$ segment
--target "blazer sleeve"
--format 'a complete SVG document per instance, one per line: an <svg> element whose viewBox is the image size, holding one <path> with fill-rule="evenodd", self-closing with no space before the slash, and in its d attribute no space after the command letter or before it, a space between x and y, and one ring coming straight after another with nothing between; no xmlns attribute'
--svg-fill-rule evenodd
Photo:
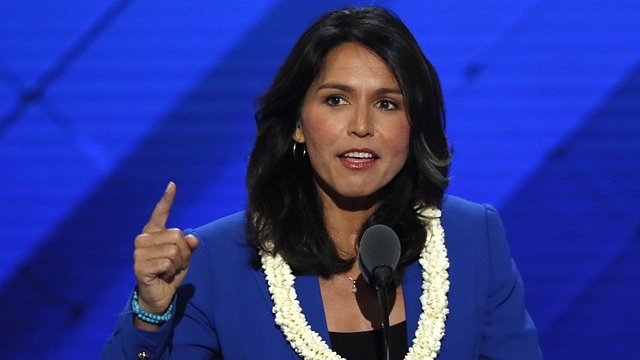
<svg viewBox="0 0 640 360"><path fill-rule="evenodd" d="M133 313L131 309L131 296L119 317L114 332L110 337L102 351L101 359L129 359L133 360L144 359L139 355L143 353L150 359L156 360L165 359L216 359L219 353L219 348L215 328L205 308L210 301L207 295L201 296L194 296L194 284L200 284L201 292L208 293L206 284L211 282L208 276L212 271L209 267L208 253L205 243L201 240L198 251L193 253L189 272L184 282L177 290L173 300L174 308L174 313L171 319L166 322L155 331L148 331L133 327ZM187 230L184 234L193 234L199 237L193 230Z"/></svg>
<svg viewBox="0 0 640 360"><path fill-rule="evenodd" d="M209 321L196 306L188 301L191 291L188 286L178 289L177 295L174 299L174 313L172 318L155 331L150 331L134 328L133 323L133 314L131 310L131 297L123 311L119 316L115 331L110 337L104 347L100 359L122 359L133 360L146 359L155 360L178 359L217 359L219 350L214 329L209 325ZM147 358L141 356L144 352Z"/></svg>
<svg viewBox="0 0 640 360"><path fill-rule="evenodd" d="M117 324L114 332L107 341L101 355L101 359L105 360L110 359L126 359L137 360L143 358L141 354L145 354L151 359L159 359L164 358L166 345L173 323L173 318L165 323L155 331L150 331L134 328L133 325L134 314L132 313L131 306L132 297L130 297L123 311L119 314ZM174 309L176 302L174 298Z"/></svg>
<svg viewBox="0 0 640 360"><path fill-rule="evenodd" d="M543 359L538 343L537 333L534 323L525 308L525 302L523 282L510 253L504 228L497 212L493 207L486 205L486 225L488 248L489 283L487 290L487 300L485 304L481 337L480 354L480 359Z"/></svg>

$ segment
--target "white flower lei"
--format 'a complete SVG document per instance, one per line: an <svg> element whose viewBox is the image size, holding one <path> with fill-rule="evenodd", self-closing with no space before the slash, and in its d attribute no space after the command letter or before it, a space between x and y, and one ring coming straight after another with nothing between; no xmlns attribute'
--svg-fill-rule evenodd
<svg viewBox="0 0 640 360"><path fill-rule="evenodd" d="M448 271L449 265L446 248L444 244L444 230L440 223L440 210L432 207L423 210L420 214L427 219L427 239L419 259L422 269L423 282L422 287L423 293L420 298L422 309L412 346L409 349L405 359L435 359L438 355L441 345L441 340L444 335L445 322L448 311L447 294L449 290ZM261 250L261 261L274 305L275 322L280 328L296 353L306 360L344 359L331 350L319 334L312 330L303 313L295 291L294 284L295 278L289 266L280 255L271 256Z"/></svg>

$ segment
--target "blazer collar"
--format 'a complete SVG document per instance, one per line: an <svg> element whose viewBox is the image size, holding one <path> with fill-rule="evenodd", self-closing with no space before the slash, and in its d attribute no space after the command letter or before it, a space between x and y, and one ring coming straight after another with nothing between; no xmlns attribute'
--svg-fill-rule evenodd
<svg viewBox="0 0 640 360"><path fill-rule="evenodd" d="M329 334L325 316L319 284L319 280L318 276L304 275L296 277L295 286L297 295L307 321L313 330L318 333L325 342L330 345ZM408 348L412 345L413 339L417 329L417 325L419 317L422 311L420 301L420 297L422 294L422 270L417 260L406 267L403 280L403 286L407 332Z"/></svg>

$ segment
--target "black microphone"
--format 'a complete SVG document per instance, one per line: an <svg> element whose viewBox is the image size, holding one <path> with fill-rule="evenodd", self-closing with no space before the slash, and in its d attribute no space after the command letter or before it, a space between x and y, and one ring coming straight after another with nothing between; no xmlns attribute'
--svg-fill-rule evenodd
<svg viewBox="0 0 640 360"><path fill-rule="evenodd" d="M397 266L399 260L401 247L399 240L396 234L392 229L385 225L373 225L365 231L362 237L358 253L358 261L362 276L377 292L380 306L382 311L383 318L384 358L388 360L390 356L389 304L388 297L388 286L393 280L393 274Z"/></svg>
<svg viewBox="0 0 640 360"><path fill-rule="evenodd" d="M378 224L372 226L365 231L361 240L358 253L358 260L362 275L366 282L377 290L382 286L390 284L393 278L393 273L397 266L400 255L400 242L395 232L387 226Z"/></svg>

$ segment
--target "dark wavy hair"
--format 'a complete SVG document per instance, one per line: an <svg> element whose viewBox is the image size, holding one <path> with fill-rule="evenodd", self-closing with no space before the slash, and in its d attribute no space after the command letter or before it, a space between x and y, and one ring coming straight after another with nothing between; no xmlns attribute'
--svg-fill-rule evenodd
<svg viewBox="0 0 640 360"><path fill-rule="evenodd" d="M296 273L309 273L327 277L348 270L355 260L341 258L325 226L321 202L313 178L313 170L307 157L300 161L294 160L292 136L299 118L307 90L320 72L329 51L343 43L355 42L375 52L388 66L395 77L402 91L411 128L408 160L401 170L383 190L383 203L365 223L360 233L373 224L386 224L396 231L401 241L400 267L417 260L426 238L424 222L417 211L426 206L440 207L445 189L448 185L448 168L451 156L445 133L445 120L443 99L439 80L434 68L424 55L414 37L400 19L388 10L377 7L339 9L326 14L304 32L281 67L268 91L257 100L258 109L256 113L257 133L246 176L248 191L247 217L248 241L257 248L281 255Z"/></svg>

